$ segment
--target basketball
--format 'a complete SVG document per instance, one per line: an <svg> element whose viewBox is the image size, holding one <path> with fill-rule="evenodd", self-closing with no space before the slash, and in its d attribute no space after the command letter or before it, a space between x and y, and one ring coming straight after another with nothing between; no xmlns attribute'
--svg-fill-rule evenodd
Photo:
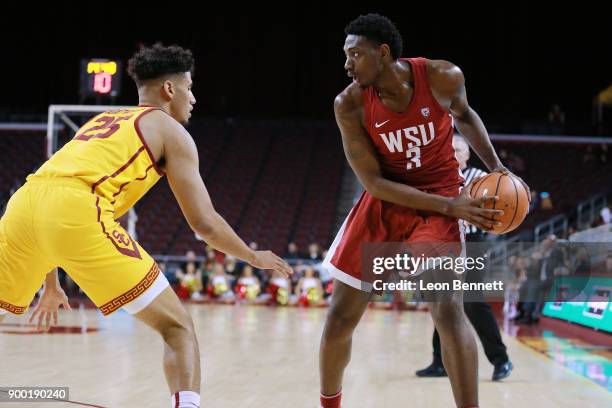
<svg viewBox="0 0 612 408"><path fill-rule="evenodd" d="M513 231L520 225L527 215L529 208L529 199L528 194L524 186L514 175L496 172L486 175L473 184L469 191L471 198L480 198L484 196L498 196L499 200L494 203L488 202L485 206L485 208L497 209L505 211L503 215L494 217L494 220L502 223L496 226L490 232L494 234L504 234Z"/></svg>

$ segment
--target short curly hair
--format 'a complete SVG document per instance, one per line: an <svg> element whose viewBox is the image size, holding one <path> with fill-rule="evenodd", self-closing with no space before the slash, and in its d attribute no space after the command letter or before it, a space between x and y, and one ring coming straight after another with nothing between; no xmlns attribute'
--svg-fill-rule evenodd
<svg viewBox="0 0 612 408"><path fill-rule="evenodd" d="M403 43L401 35L394 23L388 18L379 14L373 13L361 15L349 23L345 28L345 34L363 36L377 45L386 44L390 47L391 55L394 59L398 59L402 55Z"/></svg>
<svg viewBox="0 0 612 408"><path fill-rule="evenodd" d="M189 72L193 73L194 67L194 58L192 52L177 45L164 46L161 42L148 47L143 45L128 61L128 74L138 83L148 80L159 78L163 76L179 73Z"/></svg>

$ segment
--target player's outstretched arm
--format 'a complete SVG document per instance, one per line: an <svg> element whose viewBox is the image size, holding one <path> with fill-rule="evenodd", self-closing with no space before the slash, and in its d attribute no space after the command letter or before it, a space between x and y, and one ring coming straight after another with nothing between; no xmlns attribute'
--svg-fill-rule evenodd
<svg viewBox="0 0 612 408"><path fill-rule="evenodd" d="M413 187L386 179L382 175L379 162L373 145L366 131L361 124L359 110L349 94L345 91L336 98L334 105L335 117L340 130L345 154L350 165L368 193L376 198L396 204L421 210L433 211L453 217L465 219L484 230L490 230L493 226L492 217L501 213L496 210L488 210L480 207L482 201L463 196L455 198L450 198L423 192Z"/></svg>
<svg viewBox="0 0 612 408"><path fill-rule="evenodd" d="M292 270L286 262L270 251L252 251L218 213L215 209L199 172L199 161L196 145L192 138L184 128L176 122L171 123L169 118L164 126L169 128L164 137L164 155L166 163L166 172L170 186L187 221L193 230L212 246L221 251L246 261L255 267L263 269L274 269L286 275L292 274Z"/></svg>

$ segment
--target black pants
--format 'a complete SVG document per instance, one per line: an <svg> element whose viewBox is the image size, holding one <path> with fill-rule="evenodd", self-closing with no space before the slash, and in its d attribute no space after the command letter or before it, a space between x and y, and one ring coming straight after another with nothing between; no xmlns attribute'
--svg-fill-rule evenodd
<svg viewBox="0 0 612 408"><path fill-rule="evenodd" d="M507 362L509 358L506 351L506 347L502 340L498 325L492 312L490 305L484 302L470 302L464 304L464 309L467 316L474 327L481 342L488 360L495 366ZM442 366L441 347L439 333L435 329L432 340L433 348L434 363Z"/></svg>
<svg viewBox="0 0 612 408"><path fill-rule="evenodd" d="M464 309L467 316L481 341L486 355L493 366L506 363L509 359L507 354L506 347L502 340L499 328L496 320L492 312L490 305L484 302L484 296L480 295L483 301L464 302ZM436 329L432 338L433 348L434 364L442 365L440 338ZM473 257L482 256L484 252L483 246L468 247L468 254ZM482 242L485 238L485 234L481 233L470 234L466 237L467 241L474 242ZM482 277L472 271L466 276L466 282L473 282L482 281Z"/></svg>

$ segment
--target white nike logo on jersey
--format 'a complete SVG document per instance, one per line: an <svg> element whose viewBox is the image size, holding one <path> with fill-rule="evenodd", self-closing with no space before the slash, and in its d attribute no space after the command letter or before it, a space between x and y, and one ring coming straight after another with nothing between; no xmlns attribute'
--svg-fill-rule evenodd
<svg viewBox="0 0 612 408"><path fill-rule="evenodd" d="M376 122L375 125L376 128L379 128L384 125L391 120L387 120L387 121L380 123Z"/></svg>

